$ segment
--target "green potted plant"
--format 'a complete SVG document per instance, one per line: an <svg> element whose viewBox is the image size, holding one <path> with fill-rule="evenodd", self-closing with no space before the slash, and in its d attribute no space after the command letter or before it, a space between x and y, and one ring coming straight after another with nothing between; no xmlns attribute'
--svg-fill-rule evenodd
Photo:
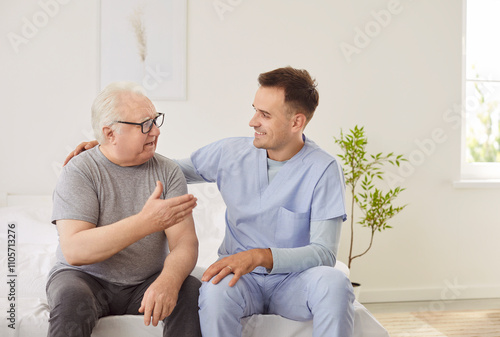
<svg viewBox="0 0 500 337"><path fill-rule="evenodd" d="M401 155L379 153L375 155L367 155L366 148L368 142L363 128L356 125L347 135L340 131L340 138L335 138L335 143L339 145L343 153L338 155L342 160L347 189L351 191L350 214L350 243L348 265L350 270L353 260L366 254L372 247L375 233L392 227L387 224L388 220L403 210L407 206L394 206L393 202L404 189L398 186L386 192L374 185L376 180L384 181L384 172L383 167L387 164L399 166L401 162L407 160ZM359 254L353 254L354 238L354 213L356 205L361 212L357 222L371 231L370 241L367 248ZM353 282L353 286L360 286ZM360 184L361 190L357 189Z"/></svg>

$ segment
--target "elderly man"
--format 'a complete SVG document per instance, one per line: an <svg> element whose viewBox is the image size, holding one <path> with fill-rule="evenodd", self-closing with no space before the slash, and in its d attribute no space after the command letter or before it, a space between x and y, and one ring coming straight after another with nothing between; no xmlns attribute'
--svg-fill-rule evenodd
<svg viewBox="0 0 500 337"><path fill-rule="evenodd" d="M90 336L98 318L110 315L144 314L144 323L156 326L160 320L165 320L164 336L200 336L197 300L200 281L189 275L197 262L198 244L191 211L196 205L196 199L188 194L185 179L181 171L173 161L155 153L156 146L164 116L159 113L137 84L119 81L108 86L96 98L92 107L92 124L100 145L79 156L65 166L58 180L53 197L54 204L52 222L57 225L59 240L56 265L52 269L47 282L47 293L50 309L49 329L48 336Z"/></svg>

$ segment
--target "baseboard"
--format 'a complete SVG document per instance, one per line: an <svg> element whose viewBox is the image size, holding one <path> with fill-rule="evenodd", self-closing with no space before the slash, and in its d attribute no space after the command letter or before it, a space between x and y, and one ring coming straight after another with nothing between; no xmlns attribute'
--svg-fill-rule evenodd
<svg viewBox="0 0 500 337"><path fill-rule="evenodd" d="M360 293L359 302L364 303L404 302L415 301L432 301L436 307L441 306L440 302L462 299L473 299L500 298L500 285L484 285L476 286L459 284L453 281L445 281L442 287L428 288L385 289L368 289L362 288Z"/></svg>

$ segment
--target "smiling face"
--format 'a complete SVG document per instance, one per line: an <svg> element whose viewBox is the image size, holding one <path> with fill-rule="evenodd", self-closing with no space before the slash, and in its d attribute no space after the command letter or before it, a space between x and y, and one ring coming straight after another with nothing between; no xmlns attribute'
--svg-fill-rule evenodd
<svg viewBox="0 0 500 337"><path fill-rule="evenodd" d="M154 125L149 133L145 134L141 132L141 126L137 125L124 124L120 124L118 132L109 127L102 128L107 140L100 148L106 157L116 164L122 166L133 166L143 164L154 156L158 139L160 132L159 128ZM155 108L151 101L145 96L130 95L126 93L122 93L120 97L120 121L139 123L155 118L157 113Z"/></svg>
<svg viewBox="0 0 500 337"><path fill-rule="evenodd" d="M305 116L301 114L297 114L293 115L287 112L287 106L284 101L284 89L276 87L264 87L260 86L256 93L253 105L255 113L249 124L255 131L253 145L258 148L266 149L270 159L281 161L288 160L302 148L303 144L302 135L303 123Z"/></svg>

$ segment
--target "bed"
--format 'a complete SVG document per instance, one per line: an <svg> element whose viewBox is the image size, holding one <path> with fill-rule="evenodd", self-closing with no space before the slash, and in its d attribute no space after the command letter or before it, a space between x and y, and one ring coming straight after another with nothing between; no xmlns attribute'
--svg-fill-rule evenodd
<svg viewBox="0 0 500 337"><path fill-rule="evenodd" d="M0 336L14 336L39 337L47 335L49 313L45 291L46 277L55 260L55 250L57 246L57 233L54 225L50 224L51 206L51 196L19 196L2 193L0 197L0 252L1 269L5 279L0 284L0 308L3 316L0 327ZM224 234L224 214L225 206L215 185L211 184L189 185L190 192L198 197L198 205L194 212L196 228L200 244L199 259L193 275L200 277L204 269L217 259L217 249L221 242ZM312 321L302 322L292 321L276 315L254 315L243 320L243 336L304 337L312 337ZM124 315L126 316L111 316L100 319L92 334L93 337L162 336L162 327L144 326L142 316ZM355 306L354 337L389 337L388 333L363 305L356 301ZM349 271L344 263L338 261L336 267L348 275Z"/></svg>

